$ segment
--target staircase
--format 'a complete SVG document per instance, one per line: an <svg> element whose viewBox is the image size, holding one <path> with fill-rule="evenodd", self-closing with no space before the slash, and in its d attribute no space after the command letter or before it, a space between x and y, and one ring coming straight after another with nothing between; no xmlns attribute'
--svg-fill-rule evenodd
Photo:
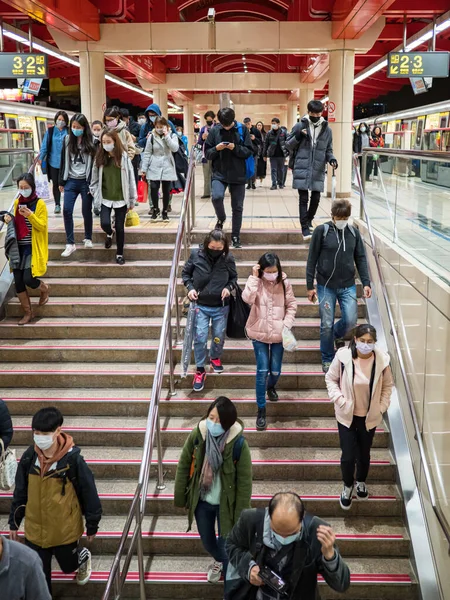
<svg viewBox="0 0 450 600"><path fill-rule="evenodd" d="M248 341L227 341L224 355L225 373L207 376L205 392L195 395L190 391L191 379L177 380L177 396L162 398L160 411L167 489L157 492L155 476L151 479L143 532L149 598L222 598L222 587L206 582L206 569L211 561L205 554L196 530L186 534L186 514L173 506L174 474L183 442L215 396L225 394L235 401L251 448L254 471L252 506L266 506L270 497L279 490L291 489L299 493L309 511L328 520L337 534L339 546L351 569L352 585L345 598L394 600L418 598L417 584L409 557L411 545L402 515L403 504L396 482L396 465L389 449L389 429L383 422L375 438L369 484L372 497L366 502L354 502L350 512L344 513L337 502L341 489L339 440L332 404L328 400L320 361L318 307L306 302L305 267L308 246L299 246L297 232L251 230L242 233L243 249L235 251L242 286L260 255L270 248L278 253L299 301L294 332L301 345L295 353L286 353L278 403L268 403L268 430L256 432L255 367L253 348ZM7 400L15 424L14 443L20 456L31 440L30 424L32 414L42 406L57 405L65 416L65 429L72 434L96 477L104 511L100 530L92 545L93 573L90 584L80 589L55 566L54 598L101 598L134 491L140 466L149 396L153 378L167 282L175 240L174 229L153 228L127 231L126 266L114 265L114 250L103 249L104 233L95 233L93 250L80 249L67 260L59 258L65 239L62 231L50 231L50 259L46 281L52 286L50 303L38 310L36 324L20 328L16 322L21 310L15 298L7 306L7 319L0 323L0 396ZM137 562L133 561L124 597L138 598ZM0 498L1 530L6 531L11 493L1 493ZM320 581L322 598L342 598ZM194 232L194 245L203 239L205 231ZM359 318L364 319L365 305L359 300ZM180 362L181 347L175 349L175 359Z"/></svg>

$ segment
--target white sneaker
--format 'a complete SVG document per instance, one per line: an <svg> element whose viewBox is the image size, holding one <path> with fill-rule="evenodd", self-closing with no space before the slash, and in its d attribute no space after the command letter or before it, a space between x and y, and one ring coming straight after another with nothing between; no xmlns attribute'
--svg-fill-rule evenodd
<svg viewBox="0 0 450 600"><path fill-rule="evenodd" d="M84 239L83 241L84 243L84 247L87 248L93 248L93 244L92 240L88 239Z"/></svg>
<svg viewBox="0 0 450 600"><path fill-rule="evenodd" d="M208 569L207 578L208 582L213 583L218 583L220 580L222 573L223 567L222 563L215 561L214 561L212 565L210 565Z"/></svg>
<svg viewBox="0 0 450 600"><path fill-rule="evenodd" d="M353 486L351 487L344 486L343 490L340 496L340 505L343 510L350 510L352 504L353 490Z"/></svg>
<svg viewBox="0 0 450 600"><path fill-rule="evenodd" d="M63 257L67 257L74 253L76 250L76 245L74 244L66 244L65 249L62 253L61 256Z"/></svg>
<svg viewBox="0 0 450 600"><path fill-rule="evenodd" d="M359 500L367 500L369 497L369 493L365 483L363 482L356 482L356 495Z"/></svg>
<svg viewBox="0 0 450 600"><path fill-rule="evenodd" d="M91 560L91 555L90 551L86 548L81 548L79 555L79 563L80 565L78 569L76 578L77 584L81 586L87 584L91 576L92 571Z"/></svg>

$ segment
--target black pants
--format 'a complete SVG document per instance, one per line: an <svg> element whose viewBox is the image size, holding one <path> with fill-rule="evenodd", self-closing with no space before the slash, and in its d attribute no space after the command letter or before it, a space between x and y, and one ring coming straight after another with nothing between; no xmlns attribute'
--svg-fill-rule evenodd
<svg viewBox="0 0 450 600"><path fill-rule="evenodd" d="M284 169L285 157L270 157L271 177L272 182L272 186L283 186L285 180L284 173Z"/></svg>
<svg viewBox="0 0 450 600"><path fill-rule="evenodd" d="M224 206L224 197L227 187L229 188L231 197L232 219L232 237L239 237L242 224L244 200L245 198L245 184L229 184L213 178L211 187L212 191L212 203L214 207L217 219L223 222L226 220L226 214Z"/></svg>
<svg viewBox="0 0 450 600"><path fill-rule="evenodd" d="M318 208L320 200L320 191L311 191L311 199L309 203L309 207L308 209L309 194L309 190L298 190L299 196L299 208L300 222L302 230L308 229L309 225L308 225L314 218Z"/></svg>
<svg viewBox="0 0 450 600"><path fill-rule="evenodd" d="M350 429L338 422L340 445L342 451L341 460L341 469L343 481L345 486L350 487L354 486L355 476L355 464L356 466L356 481L361 482L365 482L368 475L370 464L370 452L376 428L367 431L365 422L367 418L363 417L354 416Z"/></svg>
<svg viewBox="0 0 450 600"><path fill-rule="evenodd" d="M152 207L158 209L159 207L159 201L158 194L160 186L162 186L163 204L163 212L167 212L170 202L170 195L171 181L151 181L150 183L151 197Z"/></svg>
<svg viewBox="0 0 450 600"><path fill-rule="evenodd" d="M72 573L79 568L78 541L70 544L48 548L42 548L25 539L26 545L36 551L42 560L44 572L49 590L51 595L52 590L51 583L51 566L52 558L54 555L62 571L67 574Z"/></svg>
<svg viewBox="0 0 450 600"><path fill-rule="evenodd" d="M59 169L55 168L48 164L47 169L49 177L52 183L52 188L55 204L56 206L60 206L61 202L61 193L59 189Z"/></svg>
<svg viewBox="0 0 450 600"><path fill-rule="evenodd" d="M30 268L22 270L23 269L14 269L13 272L15 284L16 292L18 294L26 291L26 288L36 289L40 286L41 282L39 279L32 276L32 273Z"/></svg>
<svg viewBox="0 0 450 600"><path fill-rule="evenodd" d="M112 209L115 213L115 227L116 233L117 255L121 256L123 255L124 241L124 227L127 210L127 206L113 209L112 207L108 207L102 204L101 206L100 219L100 224L103 231L108 235L112 235L111 216Z"/></svg>

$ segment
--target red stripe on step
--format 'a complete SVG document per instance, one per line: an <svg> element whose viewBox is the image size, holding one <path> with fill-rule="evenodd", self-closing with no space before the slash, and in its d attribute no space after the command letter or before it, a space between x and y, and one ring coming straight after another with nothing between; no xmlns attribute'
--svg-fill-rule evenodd
<svg viewBox="0 0 450 600"><path fill-rule="evenodd" d="M145 402L149 402L149 398L140 397L124 398L117 397L113 398L90 397L78 398L67 397L61 398L54 397L40 398L13 397L3 396L3 399L9 402L52 402L56 401L61 402L90 402L94 401L99 402L133 402L138 401ZM329 398L280 398L277 404L288 403L306 403L310 402L325 403L330 403ZM211 404L211 399L201 399L185 397L181 398L177 397L170 397L168 398L162 398L161 401L166 402L188 403L197 402L207 404ZM229 398L234 402L247 402L255 404L255 400L246 398Z"/></svg>
<svg viewBox="0 0 450 600"><path fill-rule="evenodd" d="M146 431L146 427L139 427L133 428L127 427L101 428L74 426L67 425L64 429L71 431L102 432L122 432L126 433L131 432L141 433ZM266 431L275 432L315 432L334 433L338 431L338 428L274 428L268 427ZM172 433L177 432L183 433L192 431L192 428L167 428L161 427L161 431L170 432ZM32 428L29 426L15 426L14 430L21 431L28 431ZM257 428L247 428L245 432L256 432ZM381 428L377 428L377 431L381 433L385 430Z"/></svg>
<svg viewBox="0 0 450 600"><path fill-rule="evenodd" d="M128 344L124 347L116 347L109 345L92 345L87 347L81 343L79 346L70 345L66 346L59 345L29 345L25 346L5 345L0 345L0 349L16 350L20 351L27 350L41 349L48 350L106 350L121 350L125 349L138 350L151 350L158 349L160 345L154 346L135 346ZM253 353L253 348L250 346L245 347L241 346L231 346L227 345L227 350L240 351L247 351L251 350ZM315 350L320 351L319 346L298 346L295 350ZM174 350L181 349L181 347L174 344L173 348Z"/></svg>
<svg viewBox="0 0 450 600"><path fill-rule="evenodd" d="M60 375L69 374L96 375L110 375L112 371L103 371L97 370L93 371L85 370L50 370L52 369L45 370L27 369L25 364L24 368L14 369L15 370L4 369L0 369L0 373L5 374L29 373L34 374L56 374ZM255 376L256 372L224 372L220 373L211 373L207 376L220 376L221 378L229 376ZM323 372L283 372L283 376L323 376ZM154 376L154 370L143 373L141 371L128 371L120 371L116 374L123 375L139 375ZM188 375L193 375L193 371ZM180 375L180 373L175 373L175 375ZM164 373L167 377L168 372Z"/></svg>
<svg viewBox="0 0 450 600"><path fill-rule="evenodd" d="M340 460L253 460L252 465L276 465L280 464L287 465L313 465L317 464L324 465L340 465ZM134 464L141 464L143 459L86 459L87 464ZM179 460L173 459L163 460L163 465L178 465ZM371 465L391 465L389 461L378 460L371 461ZM155 464L158 463L157 459L153 459L150 463Z"/></svg>

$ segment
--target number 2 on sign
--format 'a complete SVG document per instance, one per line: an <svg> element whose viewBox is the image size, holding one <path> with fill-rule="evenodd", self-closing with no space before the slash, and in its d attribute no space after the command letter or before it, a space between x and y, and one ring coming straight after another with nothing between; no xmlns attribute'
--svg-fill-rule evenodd
<svg viewBox="0 0 450 600"><path fill-rule="evenodd" d="M35 57L33 56L27 56L26 61L27 65L27 69L34 69L34 68L36 61Z"/></svg>
<svg viewBox="0 0 450 600"><path fill-rule="evenodd" d="M401 56L401 60L400 58L401 64L401 68L408 68L409 61L409 57L407 56Z"/></svg>

